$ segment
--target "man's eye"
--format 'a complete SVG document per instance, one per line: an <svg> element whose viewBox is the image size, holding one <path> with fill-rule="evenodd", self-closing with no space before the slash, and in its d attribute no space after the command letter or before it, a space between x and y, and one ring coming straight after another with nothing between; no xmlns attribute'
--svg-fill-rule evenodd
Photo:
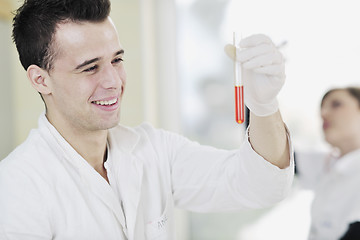
<svg viewBox="0 0 360 240"><path fill-rule="evenodd" d="M94 71L98 68L97 65L95 65L91 67L84 70L84 72L90 72Z"/></svg>
<svg viewBox="0 0 360 240"><path fill-rule="evenodd" d="M121 58L117 58L113 60L112 63L119 63L123 61L125 61Z"/></svg>

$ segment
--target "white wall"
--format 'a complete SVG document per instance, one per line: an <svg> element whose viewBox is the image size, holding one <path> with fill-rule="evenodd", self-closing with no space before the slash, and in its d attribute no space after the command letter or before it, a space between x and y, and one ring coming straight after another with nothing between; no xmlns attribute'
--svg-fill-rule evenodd
<svg viewBox="0 0 360 240"><path fill-rule="evenodd" d="M1 86L0 89L0 151L0 159L6 156L8 152L10 152L13 147L14 142L13 141L14 138L13 133L14 129L13 118L13 103L12 99L13 81L11 71L9 71L12 62L8 60L11 58L11 52L8 46L11 44L10 33L10 22L1 19L0 24L0 74L1 72L0 79Z"/></svg>

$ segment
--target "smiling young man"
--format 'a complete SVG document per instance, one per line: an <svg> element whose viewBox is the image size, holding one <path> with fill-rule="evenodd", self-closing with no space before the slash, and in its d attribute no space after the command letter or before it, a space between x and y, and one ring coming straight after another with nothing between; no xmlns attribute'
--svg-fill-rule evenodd
<svg viewBox="0 0 360 240"><path fill-rule="evenodd" d="M46 116L48 120L74 149L96 169L103 177L107 178L103 164L104 152L106 148L107 130L117 125L120 117L120 104L126 80L126 76L122 62L124 51L121 46L114 25L108 16L102 22L71 22L69 19L58 25L51 44L55 47L54 58L52 62L53 67L47 71L32 63L27 69L27 74L34 88L42 95L47 107Z"/></svg>
<svg viewBox="0 0 360 240"><path fill-rule="evenodd" d="M246 38L240 43L244 50L235 49L232 45L225 47L230 56L237 50L237 60L243 63L246 92L246 101L251 111L250 126L246 140L238 150L228 151L200 145L181 136L143 124L135 128L119 125L121 101L126 83L126 75L122 61L124 53L115 28L109 16L110 4L109 0L26 0L18 10L14 19L13 38L18 50L21 62L33 87L41 94L47 109L40 117L38 128L31 131L26 141L0 162L0 239L62 239L135 239L174 239L173 222L173 210L174 206L195 211L225 211L268 206L284 198L291 185L293 174L293 160L287 132L279 112L276 97L285 80L283 58L269 38L263 35L256 35Z"/></svg>

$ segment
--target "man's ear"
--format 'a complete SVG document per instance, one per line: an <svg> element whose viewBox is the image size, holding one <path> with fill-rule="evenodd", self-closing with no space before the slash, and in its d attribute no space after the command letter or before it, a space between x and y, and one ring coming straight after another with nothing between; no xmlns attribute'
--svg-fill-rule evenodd
<svg viewBox="0 0 360 240"><path fill-rule="evenodd" d="M51 89L49 85L49 76L47 72L43 69L36 65L30 65L27 70L27 76L31 83L34 88L40 93L44 95L47 95L51 93Z"/></svg>

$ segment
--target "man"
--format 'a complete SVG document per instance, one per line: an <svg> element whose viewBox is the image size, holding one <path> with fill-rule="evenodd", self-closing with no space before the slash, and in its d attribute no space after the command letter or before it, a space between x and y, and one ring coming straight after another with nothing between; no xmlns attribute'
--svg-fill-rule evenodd
<svg viewBox="0 0 360 240"><path fill-rule="evenodd" d="M0 163L0 239L136 239L174 239L173 222L173 210L175 206L195 211L221 211L268 206L283 199L290 187L293 175L293 164L286 129L279 113L276 97L284 82L284 69L282 56L266 36L256 35L243 40L241 44L245 50L239 51L237 60L243 62L246 85L247 103L251 111L249 135L240 149L236 151L227 151L197 144L175 134L153 128L146 123L134 129L119 125L121 101L126 83L126 75L122 61L124 53L115 28L109 16L110 4L108 0L27 0L18 10L14 19L13 38L18 50L21 62L33 87L42 95L47 111L40 116L38 129L31 131L28 139ZM228 46L229 53L235 50Z"/></svg>

